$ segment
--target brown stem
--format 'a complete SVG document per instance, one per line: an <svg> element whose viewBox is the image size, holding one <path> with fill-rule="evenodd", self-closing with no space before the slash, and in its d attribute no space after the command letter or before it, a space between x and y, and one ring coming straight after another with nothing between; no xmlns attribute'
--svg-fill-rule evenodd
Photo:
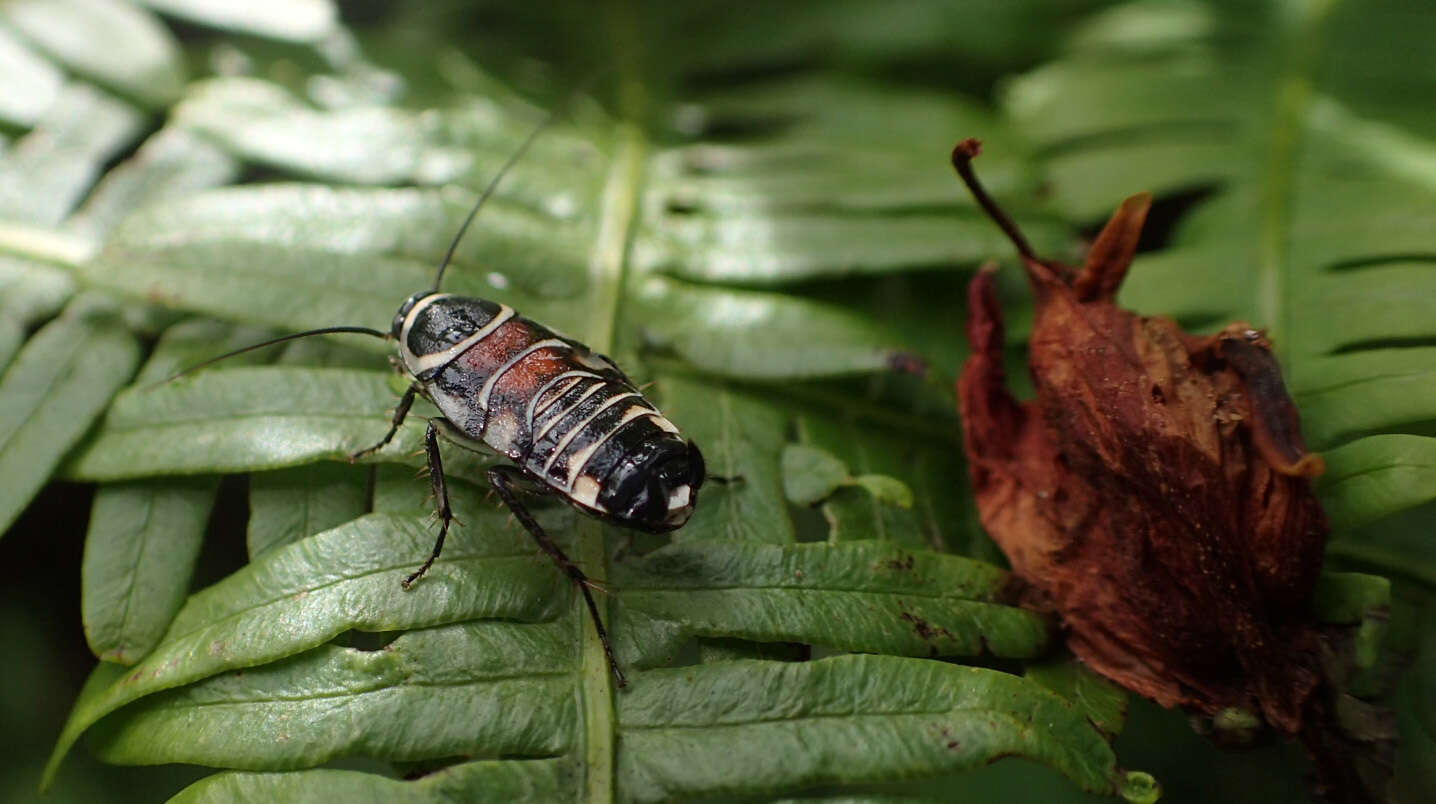
<svg viewBox="0 0 1436 804"><path fill-rule="evenodd" d="M952 164L978 203L1010 239L1022 257L1035 262L1040 262L1016 224L987 193L972 170L971 160L981 153L981 144L979 140L972 138L961 140L954 148L952 154Z"/></svg>

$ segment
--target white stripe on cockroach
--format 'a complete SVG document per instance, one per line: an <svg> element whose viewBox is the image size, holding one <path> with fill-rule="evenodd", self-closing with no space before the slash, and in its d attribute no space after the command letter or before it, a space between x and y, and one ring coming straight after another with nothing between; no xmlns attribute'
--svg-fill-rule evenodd
<svg viewBox="0 0 1436 804"><path fill-rule="evenodd" d="M400 367L413 379L395 409L388 431L375 443L348 456L352 462L387 445L405 420L416 397L422 395L442 412L429 420L424 444L439 528L430 557L401 583L408 590L440 556L453 517L443 467L438 438L500 454L514 463L488 469L489 484L518 521L580 590L618 687L626 685L585 576L538 524L517 495L520 489L557 496L584 513L619 526L652 533L670 532L689 521L706 474L700 450L676 429L609 358L516 313L511 307L488 300L440 293L444 273L470 224L506 175L555 117L551 114L531 131L477 198L439 264L433 284L402 302L388 332L361 326L330 326L278 337L212 358L173 375L171 380L233 356L305 337L328 334L361 334L397 342Z"/></svg>

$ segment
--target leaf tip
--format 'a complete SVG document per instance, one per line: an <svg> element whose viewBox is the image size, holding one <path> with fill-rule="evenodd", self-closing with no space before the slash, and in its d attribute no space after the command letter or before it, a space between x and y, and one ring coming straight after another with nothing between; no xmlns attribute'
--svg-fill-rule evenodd
<svg viewBox="0 0 1436 804"><path fill-rule="evenodd" d="M1139 771L1128 771L1124 775L1118 786L1119 795L1126 801L1132 804L1155 804L1161 797L1161 785L1154 777L1147 773Z"/></svg>
<svg viewBox="0 0 1436 804"><path fill-rule="evenodd" d="M44 794L52 787L60 766L68 750L68 744L62 741L55 749L45 765L38 787L38 792Z"/></svg>

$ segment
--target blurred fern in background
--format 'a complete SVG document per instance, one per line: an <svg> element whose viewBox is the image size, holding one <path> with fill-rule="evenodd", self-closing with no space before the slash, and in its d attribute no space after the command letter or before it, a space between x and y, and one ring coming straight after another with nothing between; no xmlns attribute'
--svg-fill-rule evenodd
<svg viewBox="0 0 1436 804"><path fill-rule="evenodd" d="M950 387L964 359L962 288L980 261L1012 255L950 174L946 152L962 136L986 140L981 173L1044 253L1071 255L1124 196L1149 188L1160 202L1122 303L1202 330L1242 317L1271 330L1312 444L1331 466L1318 488L1334 524L1318 613L1355 640L1333 667L1348 694L1395 707L1401 732L1395 798L1417 802L1436 789L1436 634L1428 617L1436 575L1436 272L1435 11L1397 0L896 2L682 3L209 3L196 0L12 0L0 5L0 494L7 662L0 790L20 801L32 796L53 737L54 800L446 797L648 801L726 797L937 801L1150 799L1149 771L1172 801L1302 801L1304 758L1292 745L1221 755L1174 714L1132 700L1065 658L1049 622L1003 603L1004 561L975 523ZM510 175L460 248L445 290L498 299L615 357L703 448L712 472L744 481L706 487L694 521L670 538L629 537L551 504L540 515L608 592L603 598L633 689L615 693L578 601L542 554L475 487L487 459L452 455L461 525L434 570L409 593L398 582L429 550L427 484L413 479L421 417L367 465L342 460L380 435L400 389L379 345L337 339L297 343L154 388L175 369L275 333L340 323L385 327L403 298L423 287L476 193L537 121L594 73L598 78ZM1000 273L1012 334L1023 338L1032 312L1018 271Z"/></svg>

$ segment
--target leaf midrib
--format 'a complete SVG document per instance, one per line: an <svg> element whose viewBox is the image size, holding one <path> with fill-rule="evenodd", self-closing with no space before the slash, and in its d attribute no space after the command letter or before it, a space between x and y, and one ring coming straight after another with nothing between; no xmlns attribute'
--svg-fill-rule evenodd
<svg viewBox="0 0 1436 804"><path fill-rule="evenodd" d="M777 584L734 584L725 586L719 585L672 586L629 586L622 594L716 592L740 592L769 590L820 593L837 593L907 597L950 601L956 603L980 603L1009 608L1018 608L989 599L956 596L944 592L898 591L830 586L792 586Z"/></svg>
<svg viewBox="0 0 1436 804"><path fill-rule="evenodd" d="M1308 398L1342 391L1355 387L1360 387L1373 382L1387 380L1419 379L1433 374L1436 370L1431 368L1400 371L1375 372L1358 377L1324 385L1314 385L1294 390L1294 396L1301 398Z"/></svg>
<svg viewBox="0 0 1436 804"><path fill-rule="evenodd" d="M145 558L153 540L152 536L149 532L150 525L154 518L155 507L159 494L159 488L154 483L144 483L144 491L146 499L144 519L137 531L140 535L139 542L139 549L134 559L134 566L144 567L149 565ZM138 575L128 575L126 579L129 583L120 602L120 624L119 633L124 634L133 634L131 614L132 604L137 596L144 593L137 588ZM121 653L129 646L116 646Z"/></svg>
<svg viewBox="0 0 1436 804"><path fill-rule="evenodd" d="M174 642L194 636L205 630L277 604L289 601L298 596L306 596L344 584L359 581L381 574L399 575L408 571L413 562L396 561L391 564L337 577L331 580L313 586L297 587L278 595L260 600L215 618L205 620L189 630L166 635L165 642ZM472 560L513 559L532 558L533 552L526 550L514 553L474 553L455 556L447 555L441 561L449 564Z"/></svg>
<svg viewBox="0 0 1436 804"><path fill-rule="evenodd" d="M1436 469L1436 464L1426 463L1413 460L1406 460L1394 459L1390 461L1366 467L1350 473L1338 475L1333 473L1323 479L1328 486L1368 475L1386 473L1393 469L1411 468L1416 469Z"/></svg>
<svg viewBox="0 0 1436 804"><path fill-rule="evenodd" d="M395 683L377 682L373 685L301 695L269 695L223 700L197 701L168 701L154 705L152 711L182 711L205 708L261 706L273 704L301 703L377 695L406 689L429 688L437 689L470 687L484 684L537 679L560 679L573 676L576 670L572 668L565 670L538 670L447 681L417 681L407 676Z"/></svg>
<svg viewBox="0 0 1436 804"><path fill-rule="evenodd" d="M807 713L796 715L783 715L737 720L728 720L700 723L679 723L623 726L623 731L680 731L698 729L741 728L750 726L779 723L796 725L806 721L837 720L880 719L898 716L934 716L978 712L996 718L1005 718L1015 725L1024 726L1030 725L1008 712L995 708L974 705L928 709Z"/></svg>
<svg viewBox="0 0 1436 804"><path fill-rule="evenodd" d="M641 180L649 143L633 120L641 119L632 108L624 108L629 118L616 124L612 162L600 195L599 224L589 269L594 309L586 335L589 347L602 354L612 352L627 275L627 253L637 215ZM614 801L617 727L613 702L614 688L607 657L595 630L589 626L581 597L574 595L574 604L580 611L575 619L581 632L580 674L584 733L585 800L599 804ZM603 527L597 520L583 517L576 520L577 562L601 589L608 581L607 553ZM610 622L606 594L595 601L604 620ZM637 80L628 73L623 82L630 84Z"/></svg>
<svg viewBox="0 0 1436 804"><path fill-rule="evenodd" d="M15 436L29 428L33 420L43 415L45 411L44 403L51 398L54 389L73 378L77 356L83 353L93 345L93 337L79 337L68 343L64 356L57 360L53 359L47 361L53 364L59 364L63 367L50 375L44 387L31 394L34 403L25 410L17 425L0 435L0 454L8 449ZM23 355L17 355L15 363L22 368L28 368L28 364L20 363ZM92 336L96 333L92 331L79 333L83 336ZM10 372L8 378L19 372Z"/></svg>

